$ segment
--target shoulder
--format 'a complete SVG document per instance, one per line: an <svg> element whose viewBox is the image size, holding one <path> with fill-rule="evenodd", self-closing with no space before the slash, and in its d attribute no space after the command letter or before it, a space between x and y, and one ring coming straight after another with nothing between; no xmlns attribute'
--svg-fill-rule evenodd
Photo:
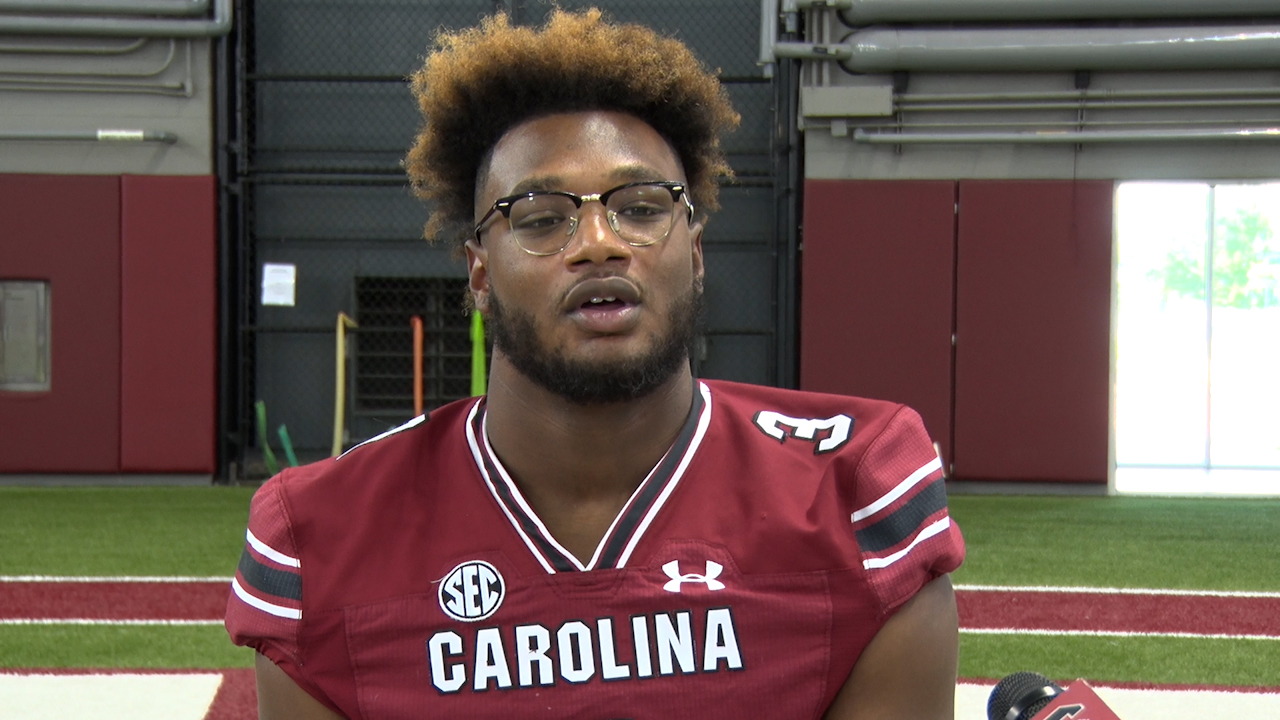
<svg viewBox="0 0 1280 720"><path fill-rule="evenodd" d="M373 533L394 529L392 520L415 496L412 489L433 478L446 476L468 457L464 430L473 400L450 404L359 444L338 457L282 471L259 488L251 501L245 547L233 587L238 601L229 606L228 627L242 634L238 642L264 636L277 641L287 654L296 653L297 620L301 620L304 606L315 607L315 591L335 571L335 559L343 548ZM303 603L304 578L310 598ZM280 656L266 652L279 663Z"/></svg>
<svg viewBox="0 0 1280 720"><path fill-rule="evenodd" d="M423 416L419 416L353 446L338 456L284 471L263 486L263 491L274 485L281 502L301 518L334 511L341 512L351 502L370 499L384 495L394 497L400 489L394 486L420 476L421 465L455 462L458 454L447 450L465 447L465 428L468 415L477 400L469 399L446 405Z"/></svg>
<svg viewBox="0 0 1280 720"><path fill-rule="evenodd" d="M885 611L898 607L931 579L957 568L964 556L963 539L948 513L941 460L919 414L905 405L877 400L704 380L712 394L717 448L741 467L770 478L786 478L768 485L772 493L804 494L806 517L815 512L850 535L864 576Z"/></svg>
<svg viewBox="0 0 1280 720"><path fill-rule="evenodd" d="M932 447L918 414L901 404L865 398L776 388L721 381L705 380L713 399L714 412L721 426L754 428L754 432L783 445L812 443L812 455L837 453L846 459L863 454L870 444L891 427L898 432L908 428L919 429L926 447Z"/></svg>
<svg viewBox="0 0 1280 720"><path fill-rule="evenodd" d="M714 397L724 403L735 407L743 405L766 405L779 409L802 413L844 412L869 417L890 414L903 405L886 401L852 396L797 390L719 380L700 380L711 389Z"/></svg>

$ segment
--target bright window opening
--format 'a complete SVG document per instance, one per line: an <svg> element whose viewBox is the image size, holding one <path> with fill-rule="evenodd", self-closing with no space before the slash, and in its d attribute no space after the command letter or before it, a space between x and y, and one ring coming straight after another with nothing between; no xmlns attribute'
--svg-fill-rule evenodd
<svg viewBox="0 0 1280 720"><path fill-rule="evenodd" d="M1280 184L1124 183L1117 190L1117 302L1115 411L1116 491L1124 493L1196 494L1280 494L1280 237Z"/></svg>

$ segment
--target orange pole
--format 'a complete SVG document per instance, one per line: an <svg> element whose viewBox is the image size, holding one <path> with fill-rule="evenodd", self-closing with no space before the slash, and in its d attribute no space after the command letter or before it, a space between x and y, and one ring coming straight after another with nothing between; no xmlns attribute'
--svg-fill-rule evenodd
<svg viewBox="0 0 1280 720"><path fill-rule="evenodd" d="M410 319L413 332L413 382L414 412L415 416L423 415L423 354L424 338L423 321L421 317L414 316Z"/></svg>

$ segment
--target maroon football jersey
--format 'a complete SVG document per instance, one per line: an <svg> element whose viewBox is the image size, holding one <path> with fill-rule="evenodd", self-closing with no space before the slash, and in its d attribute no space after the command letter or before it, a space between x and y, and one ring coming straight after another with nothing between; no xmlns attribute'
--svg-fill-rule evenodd
<svg viewBox="0 0 1280 720"><path fill-rule="evenodd" d="M673 446L632 495L587 563L580 562L551 536L487 444L483 399L455 402L324 462L282 472L257 492L225 622L234 641L262 652L325 705L352 719L447 717L490 718L819 718L833 700L863 649L896 609L932 579L959 566L964 542L948 515L939 459L916 412L891 403L714 381L699 382L691 412Z"/></svg>

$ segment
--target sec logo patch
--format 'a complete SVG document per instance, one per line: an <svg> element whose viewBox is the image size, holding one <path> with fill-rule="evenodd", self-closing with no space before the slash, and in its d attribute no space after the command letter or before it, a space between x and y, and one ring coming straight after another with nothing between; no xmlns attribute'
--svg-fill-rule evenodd
<svg viewBox="0 0 1280 720"><path fill-rule="evenodd" d="M438 593L440 605L444 613L453 619L465 622L474 622L488 618L498 610L505 596L505 583L503 577L495 567L487 562L477 560L460 563L440 583Z"/></svg>

